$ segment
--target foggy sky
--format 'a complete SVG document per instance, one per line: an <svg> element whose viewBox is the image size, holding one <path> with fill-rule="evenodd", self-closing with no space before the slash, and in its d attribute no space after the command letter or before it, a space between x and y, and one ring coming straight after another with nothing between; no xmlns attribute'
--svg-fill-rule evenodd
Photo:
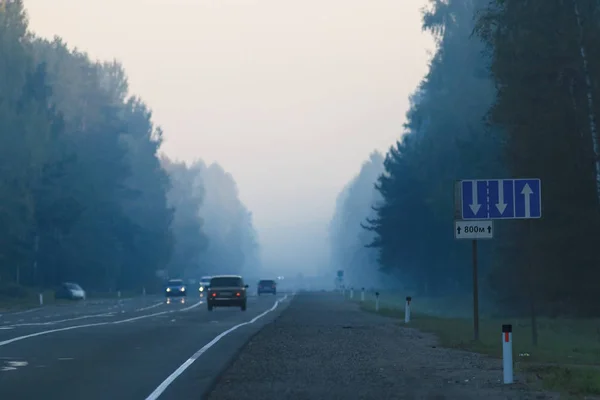
<svg viewBox="0 0 600 400"><path fill-rule="evenodd" d="M88 52L92 58L120 60L128 72L131 91L144 99L154 111L154 121L164 128L166 141L162 149L171 157L188 161L200 158L209 163L217 161L236 178L242 200L253 213L265 262L287 268L302 268L310 272L326 263L327 223L331 217L338 192L358 171L373 149L385 150L400 137L409 96L425 73L433 41L427 34L421 33L420 9L426 0L45 0L25 0L32 30L44 37L61 36L71 45Z"/></svg>

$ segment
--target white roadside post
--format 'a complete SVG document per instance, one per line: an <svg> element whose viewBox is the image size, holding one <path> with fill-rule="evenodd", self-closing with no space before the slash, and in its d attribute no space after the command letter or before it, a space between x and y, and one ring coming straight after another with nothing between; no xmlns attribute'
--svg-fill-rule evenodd
<svg viewBox="0 0 600 400"><path fill-rule="evenodd" d="M43 297L43 293L39 293L39 305L42 306L43 306L44 302Z"/></svg>
<svg viewBox="0 0 600 400"><path fill-rule="evenodd" d="M350 299L353 299L354 295L354 291L353 286L350 290Z"/></svg>
<svg viewBox="0 0 600 400"><path fill-rule="evenodd" d="M379 292L376 292L375 294L376 298L375 303L375 309L377 313L379 310Z"/></svg>
<svg viewBox="0 0 600 400"><path fill-rule="evenodd" d="M365 298L365 291L364 286L361 291L361 302L364 302Z"/></svg>
<svg viewBox="0 0 600 400"><path fill-rule="evenodd" d="M508 324L502 326L502 332L503 354L503 378L504 384L513 384L513 360L512 355L513 351L512 346L512 325Z"/></svg>
<svg viewBox="0 0 600 400"><path fill-rule="evenodd" d="M405 323L409 323L410 321L410 303L412 299L410 296L408 296L406 297L405 310Z"/></svg>
<svg viewBox="0 0 600 400"><path fill-rule="evenodd" d="M121 298L121 291L118 291L117 294L118 298Z"/></svg>
<svg viewBox="0 0 600 400"><path fill-rule="evenodd" d="M146 289L144 286L142 289L142 295L145 296L146 294Z"/></svg>

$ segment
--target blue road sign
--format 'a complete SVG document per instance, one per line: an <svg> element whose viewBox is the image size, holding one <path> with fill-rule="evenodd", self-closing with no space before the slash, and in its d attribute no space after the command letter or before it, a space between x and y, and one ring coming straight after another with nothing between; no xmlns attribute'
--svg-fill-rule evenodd
<svg viewBox="0 0 600 400"><path fill-rule="evenodd" d="M490 219L532 219L541 218L541 179L489 179L487 180L461 180L461 200L462 216L463 220Z"/></svg>

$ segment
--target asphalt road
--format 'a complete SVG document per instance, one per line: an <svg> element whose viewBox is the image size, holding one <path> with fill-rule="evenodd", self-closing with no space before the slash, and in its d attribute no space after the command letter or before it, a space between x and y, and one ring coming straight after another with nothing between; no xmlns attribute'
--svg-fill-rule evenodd
<svg viewBox="0 0 600 400"><path fill-rule="evenodd" d="M203 298L190 296L182 302L179 298L168 302L164 298L149 296L134 299L89 301L66 305L57 305L0 315L0 398L83 399L133 400L138 399L200 399L220 373L243 345L265 324L273 320L289 302L289 295L249 297L247 311L243 312L238 308L219 308L209 313Z"/></svg>

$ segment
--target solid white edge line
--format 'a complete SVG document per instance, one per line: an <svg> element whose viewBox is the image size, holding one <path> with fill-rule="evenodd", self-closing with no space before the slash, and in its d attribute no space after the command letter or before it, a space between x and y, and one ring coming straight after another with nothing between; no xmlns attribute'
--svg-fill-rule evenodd
<svg viewBox="0 0 600 400"><path fill-rule="evenodd" d="M272 307L250 320L236 325L221 333L195 353L179 367L156 388L145 400L156 400L177 378L205 352L227 335L241 327L247 325L252 324L269 313L273 311L278 307L279 303L283 302L288 297L287 293L284 297L276 301Z"/></svg>
<svg viewBox="0 0 600 400"><path fill-rule="evenodd" d="M172 313L186 311L195 306L199 306L203 302L201 301L186 309L174 310L165 311L121 320L115 321L111 321L79 325L38 332L5 340L0 342L0 347L16 342L31 338L59 332L72 330L98 326L115 325L131 322L138 320L157 316Z"/></svg>

